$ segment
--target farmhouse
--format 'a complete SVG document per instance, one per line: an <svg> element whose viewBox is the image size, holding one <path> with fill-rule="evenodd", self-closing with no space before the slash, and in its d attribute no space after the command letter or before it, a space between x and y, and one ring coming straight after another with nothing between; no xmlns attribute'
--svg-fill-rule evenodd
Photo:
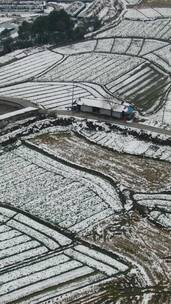
<svg viewBox="0 0 171 304"><path fill-rule="evenodd" d="M130 104L125 102L121 103L121 102L116 100L116 101L101 99L95 99L81 98L77 100L75 105L77 110L79 111L91 113L99 114L117 118L120 119L126 117L124 118L130 119L134 117L134 112L135 114L134 108Z"/></svg>

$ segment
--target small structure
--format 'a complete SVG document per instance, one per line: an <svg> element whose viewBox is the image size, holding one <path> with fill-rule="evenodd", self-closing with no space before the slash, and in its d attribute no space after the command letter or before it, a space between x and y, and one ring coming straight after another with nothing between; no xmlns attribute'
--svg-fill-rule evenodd
<svg viewBox="0 0 171 304"><path fill-rule="evenodd" d="M128 103L124 102L121 103L121 102L117 100L113 101L113 100L102 99L98 99L79 98L73 105L73 109L83 112L98 114L112 117L120 119L124 119L128 120L133 118L134 116L135 111L133 107L133 106Z"/></svg>

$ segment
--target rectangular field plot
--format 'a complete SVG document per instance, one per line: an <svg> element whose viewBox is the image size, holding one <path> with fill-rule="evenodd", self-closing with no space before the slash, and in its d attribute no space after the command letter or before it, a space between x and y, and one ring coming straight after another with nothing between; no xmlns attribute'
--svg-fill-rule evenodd
<svg viewBox="0 0 171 304"><path fill-rule="evenodd" d="M131 58L130 56L113 54L97 53L89 54L74 55L69 57L59 65L55 68L50 71L40 78L42 80L64 81L84 81L95 82L99 84L103 85L111 81L116 78L122 73L125 73L125 69L130 69L145 61L141 58Z"/></svg>
<svg viewBox="0 0 171 304"><path fill-rule="evenodd" d="M72 168L62 164L42 154L24 146L20 146L12 151L5 154L0 161L0 166L3 164L1 171L0 188L0 200L23 210L27 210L32 214L38 216L55 224L59 224L63 227L68 228L79 233L85 233L85 229L89 226L89 228L99 221L115 212L121 210L121 204L118 196L114 188L107 182L101 178ZM14 162L11 161L11 155L14 155ZM17 167L16 162L20 161ZM4 166L4 156L6 160ZM10 166L8 163L10 160ZM53 214L51 211L53 208Z"/></svg>
<svg viewBox="0 0 171 304"><path fill-rule="evenodd" d="M160 73L158 70L147 64L145 64L137 67L126 73L125 73L112 82L108 83L106 87L115 95L123 99L125 99L136 105L137 109L141 110L146 111L153 107L157 107L160 102L165 94L168 88L170 82L169 77L164 74Z"/></svg>
<svg viewBox="0 0 171 304"><path fill-rule="evenodd" d="M60 47L53 49L54 52L61 53L66 55L70 54L74 54L84 52L92 52L94 49L96 45L96 40L90 40L92 41L88 41L72 44L71 44L67 46Z"/></svg>
<svg viewBox="0 0 171 304"><path fill-rule="evenodd" d="M161 19L142 21L144 20L138 20L140 21L134 20L124 20L116 26L97 35L97 38L104 37L113 37L117 36L124 37L136 37L151 38L160 39L160 38L164 39L169 40L171 35L171 20L170 18L166 19L162 19L160 18Z"/></svg>
<svg viewBox="0 0 171 304"><path fill-rule="evenodd" d="M62 59L62 55L46 50L46 51L41 52L28 56L27 57L5 66L0 69L0 87L6 86L7 85L24 81L33 77L41 73L52 66L52 65L56 63L61 59Z"/></svg>
<svg viewBox="0 0 171 304"><path fill-rule="evenodd" d="M110 254L106 251L99 252L98 248L90 248L88 242L86 246L81 243L72 242L72 239L63 234L60 230L48 226L44 223L40 223L36 218L31 218L15 209L11 210L4 206L0 206L0 224L5 223L2 227L0 235L5 237L0 239L0 278L1 284L0 293L1 303L5 304L24 300L24 303L31 303L30 302L38 303L42 300L48 300L55 296L56 297L69 293L70 291L94 284L128 270L128 265L110 252Z"/></svg>

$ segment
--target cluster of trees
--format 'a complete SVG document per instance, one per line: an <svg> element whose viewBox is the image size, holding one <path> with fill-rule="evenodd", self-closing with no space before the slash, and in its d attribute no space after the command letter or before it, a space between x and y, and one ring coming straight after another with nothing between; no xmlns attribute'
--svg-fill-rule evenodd
<svg viewBox="0 0 171 304"><path fill-rule="evenodd" d="M6 53L16 49L39 45L48 44L46 43L55 44L60 44L65 42L69 42L76 41L84 39L84 36L87 32L98 29L101 25L100 22L97 18L89 19L74 19L63 10L58 11L53 11L47 16L40 16L31 22L24 21L20 27L19 26L18 37L14 39L7 36L5 40L3 37L3 45L4 53Z"/></svg>

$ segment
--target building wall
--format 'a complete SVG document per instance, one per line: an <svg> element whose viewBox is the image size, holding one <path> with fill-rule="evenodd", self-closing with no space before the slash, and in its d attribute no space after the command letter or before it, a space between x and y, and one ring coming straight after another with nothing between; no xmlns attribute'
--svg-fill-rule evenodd
<svg viewBox="0 0 171 304"><path fill-rule="evenodd" d="M82 112L86 112L93 113L93 111L92 107L87 106L85 105L81 105L81 110Z"/></svg>
<svg viewBox="0 0 171 304"><path fill-rule="evenodd" d="M119 119L122 118L122 113L120 112L113 111L112 113L112 117L119 118Z"/></svg>
<svg viewBox="0 0 171 304"><path fill-rule="evenodd" d="M104 115L111 116L111 110L101 109L100 110L100 114Z"/></svg>
<svg viewBox="0 0 171 304"><path fill-rule="evenodd" d="M84 105L81 105L81 109L79 109L83 112L85 112L97 114L105 115L109 117L112 117L110 116L120 119L122 118L122 113L120 112L112 111L112 112L111 114L111 110L107 110L105 109L99 108L99 114L97 111L97 113L93 111L93 107L88 106Z"/></svg>

